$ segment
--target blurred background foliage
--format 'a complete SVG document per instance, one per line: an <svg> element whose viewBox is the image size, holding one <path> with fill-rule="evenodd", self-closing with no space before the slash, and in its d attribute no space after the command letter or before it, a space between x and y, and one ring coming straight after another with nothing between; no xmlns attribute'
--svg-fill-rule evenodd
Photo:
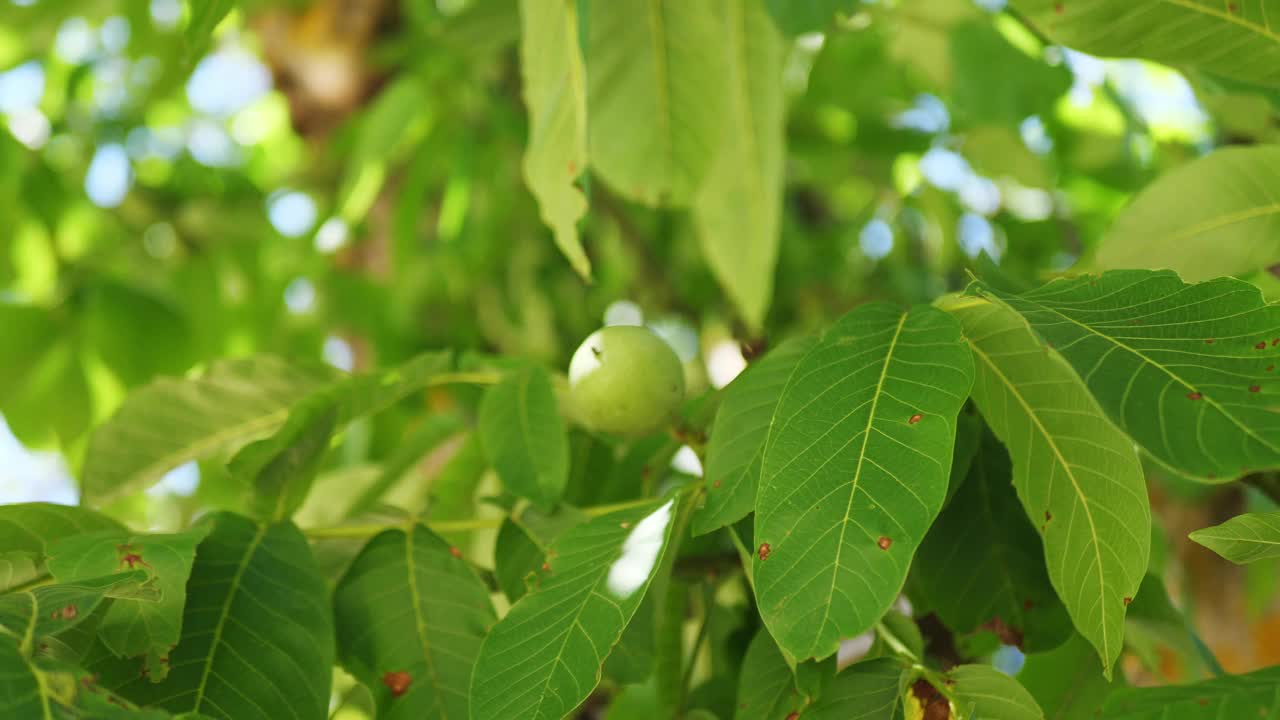
<svg viewBox="0 0 1280 720"><path fill-rule="evenodd" d="M740 319L703 257L687 210L640 205L589 173L578 178L590 207L579 227L594 276L584 283L554 244L521 172L529 126L521 92L519 7L512 0L76 0L0 0L0 414L0 502L77 500L75 479L89 428L109 417L129 390L159 376L187 373L219 357L269 353L357 370L391 365L434 347L527 358L561 369L579 340L603 322L655 322L677 348L695 388L725 384L744 365L742 350L817 327L870 298L919 303L964 286L973 273L1013 288L1032 286L1089 258L1116 213L1152 179L1221 146L1280 140L1277 94L1137 60L1103 60L1053 45L1000 0L766 1L782 33L786 113L785 185L774 295L761 333ZM1186 532L1269 502L1231 488L1192 485L1152 473L1170 586L1229 671L1280 663L1276 563L1235 568L1184 539ZM419 496L427 485L465 489L438 501L457 517L476 513L472 498L487 476L472 431L476 393L433 391L415 409L400 408L350 428L304 519L331 523L391 466L402 497ZM161 485L113 509L142 527L173 528L203 509L239 502L220 464L178 467ZM1128 669L1175 679L1191 671L1155 649L1147 666ZM1280 280L1265 272L1252 278L1272 299L1280 297ZM590 442L575 436L575 453L590 454Z"/></svg>

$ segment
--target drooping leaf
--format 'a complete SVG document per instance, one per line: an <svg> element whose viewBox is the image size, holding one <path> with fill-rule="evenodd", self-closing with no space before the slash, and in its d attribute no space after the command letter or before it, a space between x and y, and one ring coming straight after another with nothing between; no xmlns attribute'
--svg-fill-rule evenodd
<svg viewBox="0 0 1280 720"><path fill-rule="evenodd" d="M494 468L508 490L519 496L528 498L545 507L553 505L563 494L567 482L569 465L567 430L558 409L555 393L549 374L544 369L532 366L509 374L487 391L481 405L478 424L481 440Z"/></svg>
<svg viewBox="0 0 1280 720"><path fill-rule="evenodd" d="M218 720L264 720L326 718L333 663L333 626L326 588L304 536L290 523L264 525L231 513L219 513L210 517L212 532L198 547L187 590L188 599L182 619L182 637L169 656L170 673L161 683L147 680L142 660L118 660L103 650L86 659L87 669L98 674L103 686L140 705L161 707L175 713L196 712Z"/></svg>
<svg viewBox="0 0 1280 720"><path fill-rule="evenodd" d="M248 484L251 490L250 505L255 516L266 522L277 522L292 516L306 498L323 461L338 419L338 408L330 398L319 395L302 402L291 410L285 423L274 435L247 445L239 451L229 464L230 473Z"/></svg>
<svg viewBox="0 0 1280 720"><path fill-rule="evenodd" d="M1262 720L1270 720L1280 715L1280 667L1271 667L1243 675L1230 675L1192 684L1139 688L1125 688L1112 693L1107 699L1099 717L1103 720L1163 720L1169 718L1180 720L1217 720L1225 718L1258 718Z"/></svg>
<svg viewBox="0 0 1280 720"><path fill-rule="evenodd" d="M840 671L822 690L822 694L802 712L802 716L808 720L877 720L893 718L898 707L904 671L900 661L890 658L880 658L856 663Z"/></svg>
<svg viewBox="0 0 1280 720"><path fill-rule="evenodd" d="M816 344L816 338L808 336L789 340L750 366L727 387L710 434L705 475L707 479L705 504L695 512L692 522L693 534L701 535L737 521L751 512L754 506L765 442L778 400L797 363Z"/></svg>
<svg viewBox="0 0 1280 720"><path fill-rule="evenodd" d="M523 163L525 179L538 201L543 221L552 229L556 244L580 277L591 278L591 266L576 228L576 223L584 216L587 206L586 197L573 183L587 166L587 106L586 74L580 49L577 0L521 0L521 66L525 104L528 109L530 130Z"/></svg>
<svg viewBox="0 0 1280 720"><path fill-rule="evenodd" d="M676 501L655 502L598 517L565 533L556 541L547 569L539 574L539 586L515 604L507 615L486 635L472 678L470 695L472 720L558 720L574 709L598 684L602 665L643 598L655 569L659 566L670 537Z"/></svg>
<svg viewBox="0 0 1280 720"><path fill-rule="evenodd" d="M757 331L762 327L772 296L774 266L777 257L782 206L785 106L782 79L784 48L781 36L759 0L721 0L715 5L720 35L718 44L727 78L721 89L725 96L709 170L694 199L693 216L704 258L748 325Z"/></svg>
<svg viewBox="0 0 1280 720"><path fill-rule="evenodd" d="M154 680L162 680L169 670L162 660L180 640L187 585L197 546L209 533L209 525L200 524L185 532L173 534L135 535L119 532L94 533L67 538L51 545L48 565L58 582L74 582L128 570L140 571L153 580L159 592L158 600L116 600L107 610L98 627L99 634L106 646L117 655L125 657L146 656L148 675Z"/></svg>
<svg viewBox="0 0 1280 720"><path fill-rule="evenodd" d="M1062 643L1071 631L1070 621L1049 580L1042 543L1022 511L1012 483L1012 469L1007 451L989 432L985 432L980 449L959 492L939 516L916 555L913 570L935 613L957 634L968 634L981 629L990 630L1007 644L1014 644L1029 652L1053 648Z"/></svg>
<svg viewBox="0 0 1280 720"><path fill-rule="evenodd" d="M289 407L337 376L330 368L318 366L296 366L268 355L215 362L203 376L193 379L161 378L132 393L113 417L92 434L84 462L83 493L96 503L103 503L147 486L175 467L238 443L269 435L285 421Z"/></svg>
<svg viewBox="0 0 1280 720"><path fill-rule="evenodd" d="M1045 716L1033 697L1017 680L989 665L968 664L957 667L947 673L947 678L952 682L951 689L956 699L960 717L987 720L1043 720Z"/></svg>
<svg viewBox="0 0 1280 720"><path fill-rule="evenodd" d="M1104 675L1096 651L1084 637L1074 633L1064 644L1048 652L1028 654L1017 680L1034 698L1050 720L1091 720L1097 717L1097 713L1106 697L1113 689L1123 686L1122 677L1110 682Z"/></svg>
<svg viewBox="0 0 1280 720"><path fill-rule="evenodd" d="M1151 519L1141 468L1131 442L1108 420L1083 383L1057 353L1041 344L1023 319L1005 307L976 298L949 297L939 303L960 321L974 356L977 371L972 396L993 432L1008 448L1014 471L1013 481L1025 511L1042 536L1050 580L1079 631L1096 647L1108 671L1122 648L1124 609L1137 591L1148 563Z"/></svg>
<svg viewBox="0 0 1280 720"><path fill-rule="evenodd" d="M922 305L905 314L889 304L865 304L839 320L798 363L779 400L767 441L756 505L754 580L761 616L784 652L796 659L822 658L836 652L840 640L868 630L892 604L902 587L912 555L941 507L946 491L957 417L973 381L973 362L960 337L960 326L944 312Z"/></svg>
<svg viewBox="0 0 1280 720"><path fill-rule="evenodd" d="M992 289L988 292L1013 308L1071 364L1112 420L1157 459L1186 474L1207 479L1230 479L1249 470L1280 466L1280 415L1273 406L1280 392L1275 366L1280 363L1280 305L1267 305L1256 286L1228 278L1187 285L1170 271L1120 270L1092 276L1056 280L1032 292L1016 295Z"/></svg>
<svg viewBox="0 0 1280 720"><path fill-rule="evenodd" d="M1237 516L1219 525L1194 531L1188 535L1194 541L1212 550L1235 564L1244 564L1265 560L1280 558L1280 511L1265 513L1250 513Z"/></svg>
<svg viewBox="0 0 1280 720"><path fill-rule="evenodd" d="M16 637L23 653L31 653L35 639L64 632L87 620L107 597L137 598L155 601L159 596L156 588L143 571L127 571L82 579L76 581L44 586L0 596L0 633Z"/></svg>
<svg viewBox="0 0 1280 720"><path fill-rule="evenodd" d="M1224 148L1180 166L1158 177L1115 219L1098 248L1094 265L1102 270L1142 267L1170 268L1186 281L1195 282L1229 275L1245 276L1275 263L1280 256L1280 203L1269 190L1280 184L1280 146L1255 146L1236 148Z"/></svg>
<svg viewBox="0 0 1280 720"><path fill-rule="evenodd" d="M589 153L591 164L608 184L626 196L643 203L683 205L691 201L713 159L723 113L720 103L726 76L720 56L721 30L714 3L677 0L593 0L589 4L587 56Z"/></svg>
<svg viewBox="0 0 1280 720"><path fill-rule="evenodd" d="M850 15L858 4L858 0L764 0L765 5L773 20L783 32L793 35L815 32L826 32L835 22L838 14Z"/></svg>
<svg viewBox="0 0 1280 720"><path fill-rule="evenodd" d="M65 537L100 531L126 532L126 528L114 519L86 508L45 503L23 503L0 506L0 548L4 548L0 560L0 593L40 576L44 571L46 545Z"/></svg>
<svg viewBox="0 0 1280 720"><path fill-rule="evenodd" d="M1254 0L1232 3L1201 0L1137 3L1126 0L1015 0L1014 7L1023 12L1031 23L1055 41L1081 51L1106 57L1139 57L1178 67L1196 68L1268 87L1280 87L1280 42L1273 24L1279 7L1274 0Z"/></svg>
<svg viewBox="0 0 1280 720"><path fill-rule="evenodd" d="M483 635L496 620L487 589L455 548L420 524L411 524L404 530L388 530L378 535L366 545L338 585L334 597L339 661L374 694L380 718L468 718L468 684Z"/></svg>

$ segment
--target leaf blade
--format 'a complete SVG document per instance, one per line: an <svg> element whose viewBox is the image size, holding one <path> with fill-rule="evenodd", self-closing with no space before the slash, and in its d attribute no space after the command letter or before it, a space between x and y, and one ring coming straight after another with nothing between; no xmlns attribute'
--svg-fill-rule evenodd
<svg viewBox="0 0 1280 720"><path fill-rule="evenodd" d="M523 597L484 639L472 678L470 695L473 720L559 719L576 707L599 682L602 664L640 603L670 539L676 500L666 500L608 514L565 532L551 548L556 552L540 578L540 587ZM528 633L531 624L540 626Z"/></svg>
<svg viewBox="0 0 1280 720"><path fill-rule="evenodd" d="M837 650L840 639L866 631L884 614L902 588L910 558L941 507L946 491L957 417L973 379L972 359L960 339L960 326L942 311L922 306L905 313L890 305L872 304L859 307L840 320L797 365L780 399L767 441L756 507L756 538L762 549L753 562L753 575L762 617L784 652L797 659L826 657ZM800 622L811 615L822 615L817 625ZM815 581L819 592L805 592Z"/></svg>
<svg viewBox="0 0 1280 720"><path fill-rule="evenodd" d="M1265 513L1248 513L1237 516L1215 526L1194 531L1189 534L1190 539L1212 550L1219 555L1237 564L1245 564L1269 559L1280 558L1280 511Z"/></svg>
<svg viewBox="0 0 1280 720"><path fill-rule="evenodd" d="M567 430L558 409L555 393L549 374L540 367L529 367L510 374L487 391L480 407L479 435L492 464L508 490L519 496L528 498L545 507L555 504L563 494L568 480L569 460Z"/></svg>
<svg viewBox="0 0 1280 720"><path fill-rule="evenodd" d="M1071 369L1054 353L1040 344L1029 328L1012 310L979 299L950 297L939 304L961 321L978 369L972 396L997 437L1007 446L1015 468L1014 482L1026 513L1042 536L1050 579L1078 629L1095 647L1109 670L1122 648L1124 609L1140 585L1149 554L1151 520L1141 468L1131 442L1112 425ZM1083 560L1069 564L1066 559L1079 556ZM1085 517L1078 530L1073 519Z"/></svg>

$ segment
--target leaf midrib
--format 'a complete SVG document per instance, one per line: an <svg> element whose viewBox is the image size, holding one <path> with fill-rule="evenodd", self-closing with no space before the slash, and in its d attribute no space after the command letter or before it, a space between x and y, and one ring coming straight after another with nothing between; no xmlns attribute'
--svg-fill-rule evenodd
<svg viewBox="0 0 1280 720"><path fill-rule="evenodd" d="M419 524L411 522L404 531L407 577L415 623L415 627L432 686L440 700L437 705L440 711L441 717L446 720L449 718L447 704L443 699L444 693L436 670L427 635L425 619L422 610L422 598L418 587L414 549L414 533Z"/></svg>
<svg viewBox="0 0 1280 720"><path fill-rule="evenodd" d="M868 418L863 433L863 439L844 517L841 523L840 533L832 566L831 583L827 600L824 604L823 618L819 625L819 636L826 626L834 596L835 584L840 568L840 560L845 543L844 538L850 523L854 498L856 497L871 430L874 424L879 399L895 349L903 328L908 317L908 313L902 313L889 344L868 413Z"/></svg>
<svg viewBox="0 0 1280 720"><path fill-rule="evenodd" d="M1016 398L1049 446L1070 482L1080 501L1089 525L1098 573L1099 592L1101 596L1099 607L1102 614L1102 655L1110 657L1107 617L1109 612L1106 601L1105 576L1100 553L1100 541L1090 507L1076 479L1071 466L1065 459L1056 443L1037 415L1007 376L1003 374L989 356L970 339L966 335L966 340L973 351L1005 385L1011 395Z"/></svg>
<svg viewBox="0 0 1280 720"><path fill-rule="evenodd" d="M230 609L238 592L241 580L252 558L271 527L265 523L260 525L252 540L245 549L241 560L233 577L216 624L210 646L209 654L205 661L200 680L196 689L195 702L191 712L199 713L203 701L208 679L221 644L221 636L226 623L230 616Z"/></svg>

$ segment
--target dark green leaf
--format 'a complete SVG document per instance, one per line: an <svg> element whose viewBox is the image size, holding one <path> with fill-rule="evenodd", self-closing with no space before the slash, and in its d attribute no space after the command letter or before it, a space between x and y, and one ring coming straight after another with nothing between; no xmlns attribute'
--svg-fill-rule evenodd
<svg viewBox="0 0 1280 720"><path fill-rule="evenodd" d="M1123 680L1110 681L1105 678L1096 652L1082 635L1074 634L1067 642L1052 651L1028 655L1022 670L1018 675L1018 681L1029 691L1050 720L1094 720L1102 703L1112 689L1123 685Z"/></svg>
<svg viewBox="0 0 1280 720"><path fill-rule="evenodd" d="M1280 417L1272 406L1280 393L1274 370L1280 362L1280 305L1267 305L1255 285L1227 278L1195 284L1183 283L1174 272L1135 270L1057 280L1021 296L990 289L989 293L1014 309L1070 363L1115 423L1160 461L1181 472L1201 478L1226 480L1254 469L1280 466Z"/></svg>
<svg viewBox="0 0 1280 720"><path fill-rule="evenodd" d="M738 685L738 707L734 720L776 720L800 709L800 699L796 691L791 669L767 630L761 629L751 642L744 657Z"/></svg>
<svg viewBox="0 0 1280 720"><path fill-rule="evenodd" d="M986 720L1042 720L1045 716L1030 693L1011 677L988 665L961 665L948 672L947 677L952 683L951 688L956 700L959 717Z"/></svg>
<svg viewBox="0 0 1280 720"><path fill-rule="evenodd" d="M898 706L904 670L897 659L882 658L856 663L842 670L823 688L822 695L801 713L805 720L891 720Z"/></svg>
<svg viewBox="0 0 1280 720"><path fill-rule="evenodd" d="M529 367L509 374L499 383L488 390L480 407L479 433L488 457L508 490L518 496L528 498L545 507L551 506L561 498L567 482L569 465L567 432L560 414L549 374L541 368Z"/></svg>
<svg viewBox="0 0 1280 720"><path fill-rule="evenodd" d="M1026 519L1012 485L1012 469L1006 449L988 432L984 432L981 448L961 489L931 528L919 550L912 568L936 613L955 633L966 634L983 629L992 631L1005 643L1017 645L1029 652L1057 647L1071 631L1070 621L1049 580L1042 544L1032 525Z"/></svg>
<svg viewBox="0 0 1280 720"><path fill-rule="evenodd" d="M1042 345L1017 313L978 298L952 296L940 304L960 320L974 354L977 373L972 396L990 427L1007 447L1014 467L1013 481L1025 511L1042 536L1049 577L1078 630L1093 643L1109 669L1122 648L1124 609L1137 591L1147 566L1150 538L1150 514L1141 467L1132 443L1107 419L1080 379L1056 352Z"/></svg>
<svg viewBox="0 0 1280 720"><path fill-rule="evenodd" d="M59 584L42 586L34 589L0 596L0 634L8 634L18 639L22 651L30 654L36 639L66 631L87 620L104 600L111 597L145 599L153 602L159 599L158 588L149 582L147 574L139 570L116 573Z"/></svg>
<svg viewBox="0 0 1280 720"><path fill-rule="evenodd" d="M539 574L539 586L519 601L485 638L473 677L470 695L472 720L558 719L564 717L592 692L600 677L601 666L644 597L649 582L669 542L676 501L668 499L604 515L568 531L556 541L547 570Z"/></svg>
<svg viewBox="0 0 1280 720"><path fill-rule="evenodd" d="M796 365L817 341L815 337L801 337L786 342L749 367L724 390L724 398L718 410L707 449L707 488L705 504L694 514L692 527L694 535L701 535L737 521L751 512L754 507L765 442L778 400Z"/></svg>
<svg viewBox="0 0 1280 720"><path fill-rule="evenodd" d="M567 506L561 506L554 513L545 513L531 506L505 519L499 530L494 550L494 572L499 585L510 601L514 603L527 592L527 581L531 579L547 558L547 550L562 533L583 522L585 518L580 512Z"/></svg>
<svg viewBox="0 0 1280 720"><path fill-rule="evenodd" d="M371 691L377 703L380 718L467 718L468 684L483 635L496 620L487 590L459 552L425 527L415 523L404 530L389 530L378 535L363 549L337 587L334 597L339 659L345 667Z"/></svg>
<svg viewBox="0 0 1280 720"><path fill-rule="evenodd" d="M945 497L958 413L973 381L973 364L955 320L937 309L922 306L905 313L885 303L860 306L840 320L797 365L782 394L768 437L756 507L754 579L761 615L783 651L795 658L823 658L837 651L840 639L866 631L884 614L900 592L913 554L939 510Z"/></svg>
<svg viewBox="0 0 1280 720"><path fill-rule="evenodd" d="M199 546L187 589L188 599L182 620L182 638L169 656L170 671L166 679L155 684L145 677L143 662L118 660L99 653L87 661L88 669L99 674L104 685L139 705L158 706L175 713L197 712L218 720L305 720L327 717L333 661L333 625L327 590L304 537L290 522L262 526L244 517L221 512L211 517L212 532Z"/></svg>
<svg viewBox="0 0 1280 720"><path fill-rule="evenodd" d="M1188 536L1194 541L1212 550L1223 557L1237 564L1245 564L1263 560L1280 558L1280 511L1267 513L1253 513L1237 516L1219 525L1194 531Z"/></svg>

